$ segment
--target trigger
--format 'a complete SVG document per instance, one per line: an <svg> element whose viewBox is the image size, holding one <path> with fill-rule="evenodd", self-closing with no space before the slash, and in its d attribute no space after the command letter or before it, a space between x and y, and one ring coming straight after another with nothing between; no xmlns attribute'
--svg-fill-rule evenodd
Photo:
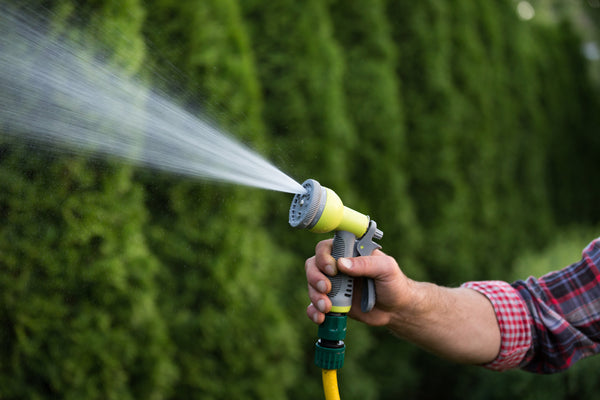
<svg viewBox="0 0 600 400"><path fill-rule="evenodd" d="M376 301L375 284L373 278L363 278L363 282L361 302L361 311L366 313L372 310L374 306Z"/></svg>

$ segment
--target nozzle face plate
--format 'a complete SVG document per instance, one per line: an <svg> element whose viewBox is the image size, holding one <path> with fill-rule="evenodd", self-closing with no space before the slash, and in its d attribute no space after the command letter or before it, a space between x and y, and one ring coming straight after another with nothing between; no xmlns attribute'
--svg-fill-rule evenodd
<svg viewBox="0 0 600 400"><path fill-rule="evenodd" d="M322 205L322 198L325 192L317 181L312 179L308 179L302 185L306 190L306 192L302 194L296 194L292 201L289 212L289 223L292 227L299 228L310 228L319 218L315 218L324 205Z"/></svg>

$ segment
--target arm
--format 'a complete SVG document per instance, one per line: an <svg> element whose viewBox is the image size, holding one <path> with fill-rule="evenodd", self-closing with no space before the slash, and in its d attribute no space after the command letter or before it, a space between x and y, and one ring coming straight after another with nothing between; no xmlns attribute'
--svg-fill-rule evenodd
<svg viewBox="0 0 600 400"><path fill-rule="evenodd" d="M350 315L368 324L387 326L399 335L443 357L460 362L480 364L485 363L487 368L502 370L519 367L531 372L544 373L558 372L568 368L578 360L600 352L600 237L587 246L580 261L558 271L552 272L538 279L532 278L510 284L499 281L468 282L458 289L449 289L430 284L414 282L404 276L393 259L380 252L375 256L352 259L352 268L348 269L341 260L337 267L348 275L373 277L376 281L378 300L375 313L363 314L355 306ZM317 245L317 255L307 261L306 267L310 297L313 302L306 312L318 324L328 306L326 292L330 289L320 281L325 277L321 271L335 272L335 262L326 254L329 244L325 242Z"/></svg>
<svg viewBox="0 0 600 400"><path fill-rule="evenodd" d="M326 294L330 289L330 283L325 274L334 275L338 270L351 276L366 276L374 279L377 292L377 302L373 310L368 313L362 313L358 304L354 305L349 315L358 320L374 326L386 326L399 336L416 344L440 356L457 362L479 364L490 362L496 358L500 349L500 332L494 308L489 300L477 291L465 287L449 289L428 283L418 282L408 279L401 271L394 259L379 251L375 252L373 256L348 259L341 259L336 263L331 254L331 241L324 241L317 244L316 255L306 262L306 270L309 287L309 296L312 302L307 309L308 316L316 323L321 323L324 318L324 313L329 311L331 304ZM361 296L355 294L355 298L358 303Z"/></svg>

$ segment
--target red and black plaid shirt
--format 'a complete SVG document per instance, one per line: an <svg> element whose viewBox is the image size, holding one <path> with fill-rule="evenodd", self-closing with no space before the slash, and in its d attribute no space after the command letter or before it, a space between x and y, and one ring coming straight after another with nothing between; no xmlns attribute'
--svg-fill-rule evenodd
<svg viewBox="0 0 600 400"><path fill-rule="evenodd" d="M496 370L504 370L518 368L538 373L553 373L566 369L578 360L600 352L600 237L591 242L584 250L582 260L559 271L549 273L538 279L531 277L524 281L517 281L511 284L500 281L467 282L463 286L476 290L488 297L495 309L502 337L501 347L498 357L485 367Z"/></svg>

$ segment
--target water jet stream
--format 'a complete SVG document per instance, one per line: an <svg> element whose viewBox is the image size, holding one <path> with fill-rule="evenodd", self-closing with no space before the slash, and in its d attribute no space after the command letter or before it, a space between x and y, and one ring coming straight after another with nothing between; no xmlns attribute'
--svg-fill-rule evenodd
<svg viewBox="0 0 600 400"><path fill-rule="evenodd" d="M82 45L65 39L53 38L43 33L39 17L31 18L8 7L0 15L0 129L2 134L10 134L28 142L42 144L53 149L100 156L115 156L128 162L182 175L291 193L304 193L303 187L258 154L219 130L213 125L189 113L165 96L115 68L84 49Z"/></svg>

